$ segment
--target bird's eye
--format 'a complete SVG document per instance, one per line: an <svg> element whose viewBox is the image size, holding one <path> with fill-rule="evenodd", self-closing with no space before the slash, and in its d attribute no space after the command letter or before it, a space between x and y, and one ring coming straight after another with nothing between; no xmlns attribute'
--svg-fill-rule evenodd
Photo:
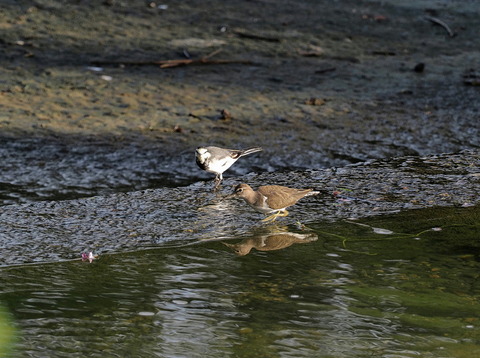
<svg viewBox="0 0 480 358"><path fill-rule="evenodd" d="M236 192L239 193L243 191L243 188L237 188Z"/></svg>

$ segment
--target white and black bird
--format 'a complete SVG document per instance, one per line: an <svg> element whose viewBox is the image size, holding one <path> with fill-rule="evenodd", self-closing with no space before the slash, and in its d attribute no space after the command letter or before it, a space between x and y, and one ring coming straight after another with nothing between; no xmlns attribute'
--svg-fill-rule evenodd
<svg viewBox="0 0 480 358"><path fill-rule="evenodd" d="M254 147L242 150L236 150L228 149L212 146L207 146L205 147L198 147L196 150L196 164L202 169L208 172L216 174L215 183L215 189L217 189L223 179L223 173L233 165L240 157L264 150L260 147Z"/></svg>

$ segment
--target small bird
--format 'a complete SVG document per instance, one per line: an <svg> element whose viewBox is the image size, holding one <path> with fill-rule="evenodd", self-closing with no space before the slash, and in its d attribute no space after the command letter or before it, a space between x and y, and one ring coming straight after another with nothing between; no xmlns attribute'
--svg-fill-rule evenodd
<svg viewBox="0 0 480 358"><path fill-rule="evenodd" d="M248 184L239 184L234 188L234 193L228 196L227 198L236 197L241 198L250 206L257 211L267 214L273 214L262 220L264 222L274 222L278 216L284 217L288 215L286 208L295 204L302 198L308 196L316 195L321 193L312 189L298 189L275 185L260 186L255 192Z"/></svg>
<svg viewBox="0 0 480 358"><path fill-rule="evenodd" d="M196 164L202 169L208 172L216 174L215 183L215 189L217 189L223 179L223 173L233 165L240 157L264 150L260 147L254 147L243 150L234 150L211 146L199 147L196 150Z"/></svg>

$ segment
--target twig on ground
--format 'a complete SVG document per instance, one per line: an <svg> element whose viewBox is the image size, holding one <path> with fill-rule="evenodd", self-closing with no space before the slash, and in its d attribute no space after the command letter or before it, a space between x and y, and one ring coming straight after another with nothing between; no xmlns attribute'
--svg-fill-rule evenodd
<svg viewBox="0 0 480 358"><path fill-rule="evenodd" d="M426 14L425 18L433 23L441 26L446 30L450 37L454 37L455 35L455 34L445 22L435 17L434 17L427 15Z"/></svg>
<svg viewBox="0 0 480 358"><path fill-rule="evenodd" d="M190 65L224 64L255 64L249 60L215 60L209 59L222 51L219 49L201 58L197 59L192 59L188 58L184 59L169 60L153 61L94 61L93 63L97 65L113 64L132 65L136 66L149 65L158 65L162 68L169 68Z"/></svg>
<svg viewBox="0 0 480 358"><path fill-rule="evenodd" d="M326 67L328 68L323 68L315 71L314 73L317 74L324 74L324 73L336 71L336 68L334 67Z"/></svg>
<svg viewBox="0 0 480 358"><path fill-rule="evenodd" d="M240 37L256 40L266 41L271 42L280 42L280 39L276 37L251 33L246 31L242 29L233 29L231 32Z"/></svg>

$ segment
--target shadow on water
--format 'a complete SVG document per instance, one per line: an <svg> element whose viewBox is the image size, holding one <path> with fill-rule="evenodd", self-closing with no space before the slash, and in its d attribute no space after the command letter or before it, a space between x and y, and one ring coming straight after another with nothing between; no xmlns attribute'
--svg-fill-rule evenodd
<svg viewBox="0 0 480 358"><path fill-rule="evenodd" d="M9 357L102 357L106 356L167 357L372 357L472 357L480 354L480 303L480 280L479 207L458 209L433 209L409 211L391 216L382 216L356 221L347 220L335 223L313 222L303 231L294 226L256 229L243 236L201 241L175 247L169 246L138 252L102 255L90 263L79 260L47 264L13 266L0 269L0 304L8 309L19 332L18 343ZM239 257L231 249L252 248L248 255Z"/></svg>

